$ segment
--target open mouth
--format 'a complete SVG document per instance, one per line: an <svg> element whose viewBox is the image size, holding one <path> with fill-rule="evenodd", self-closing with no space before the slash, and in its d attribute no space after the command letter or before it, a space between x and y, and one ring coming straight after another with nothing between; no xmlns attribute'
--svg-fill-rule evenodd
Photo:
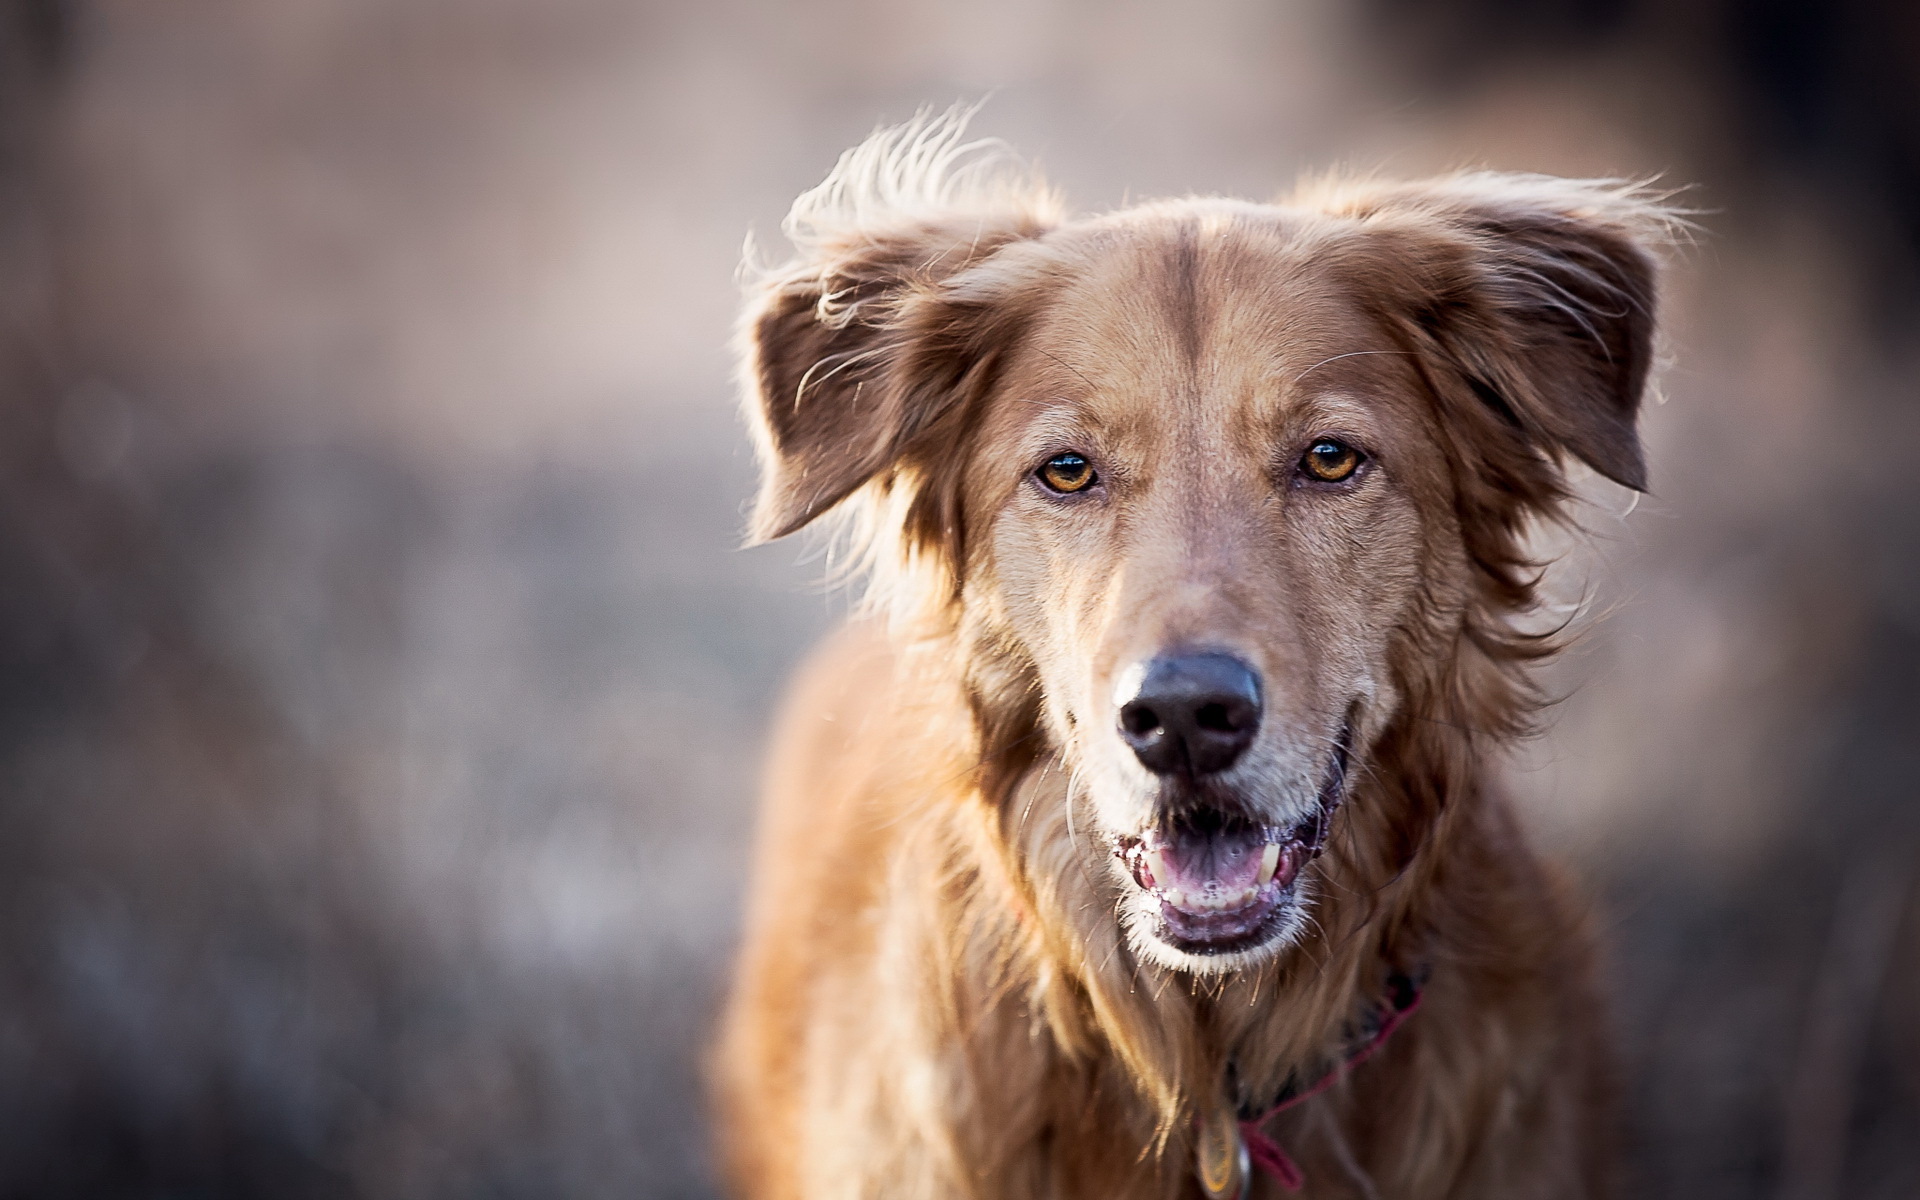
<svg viewBox="0 0 1920 1200"><path fill-rule="evenodd" d="M1343 797L1350 755L1351 721L1343 726L1313 811L1290 826L1262 823L1229 806L1207 805L1186 808L1136 837L1120 838L1114 852L1141 890L1158 902L1162 940L1187 953L1213 955L1240 952L1266 941L1280 925L1284 907L1303 868L1323 851L1334 813Z"/></svg>

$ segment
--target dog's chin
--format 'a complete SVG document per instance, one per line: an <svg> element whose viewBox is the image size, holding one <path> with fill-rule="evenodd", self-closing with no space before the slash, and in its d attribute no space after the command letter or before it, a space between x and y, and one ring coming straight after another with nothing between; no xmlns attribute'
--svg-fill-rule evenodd
<svg viewBox="0 0 1920 1200"><path fill-rule="evenodd" d="M1324 783L1309 812L1296 820L1280 825L1248 815L1256 809L1232 795L1182 788L1162 819L1138 833L1113 838L1113 855L1122 878L1121 920L1137 954L1167 969L1216 975L1255 966L1276 956L1298 940L1305 927L1312 896L1308 867L1322 853L1346 783L1350 732L1343 730L1328 764Z"/></svg>
<svg viewBox="0 0 1920 1200"><path fill-rule="evenodd" d="M1137 957L1166 970L1196 975L1225 975L1259 966L1275 958L1297 942L1307 926L1311 898L1310 881L1302 881L1291 890L1246 915L1248 919L1229 928L1217 924L1195 936L1192 928L1181 929L1177 917L1170 920L1164 904L1149 897L1131 897L1121 919L1130 944Z"/></svg>

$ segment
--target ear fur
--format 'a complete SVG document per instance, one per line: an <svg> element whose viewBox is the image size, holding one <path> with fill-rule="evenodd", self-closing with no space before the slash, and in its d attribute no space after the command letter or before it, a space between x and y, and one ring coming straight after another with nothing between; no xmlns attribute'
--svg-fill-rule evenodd
<svg viewBox="0 0 1920 1200"><path fill-rule="evenodd" d="M1644 492L1648 475L1635 425L1653 354L1657 251L1685 225L1678 213L1639 185L1474 172L1424 184L1336 189L1321 197L1320 208L1401 233L1418 280L1411 316L1435 351L1506 424L1550 454L1570 454L1622 485Z"/></svg>
<svg viewBox="0 0 1920 1200"><path fill-rule="evenodd" d="M754 284L739 336L746 407L760 452L764 478L749 528L752 541L772 540L798 530L895 465L934 428L990 364L996 306L945 294L942 286L984 263L1012 242L1037 237L1058 222L1057 200L1042 184L1002 169L991 142L962 142L968 112L957 111L879 132L845 155L824 183L798 200L783 227L800 252L789 265L765 274Z"/></svg>

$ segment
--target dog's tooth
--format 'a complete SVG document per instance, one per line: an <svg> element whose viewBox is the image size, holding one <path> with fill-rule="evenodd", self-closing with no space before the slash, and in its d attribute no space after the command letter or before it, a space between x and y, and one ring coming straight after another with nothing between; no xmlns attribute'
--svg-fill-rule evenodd
<svg viewBox="0 0 1920 1200"><path fill-rule="evenodd" d="M1143 850L1143 860L1154 886L1163 885L1174 876L1168 868L1162 851L1155 849Z"/></svg>
<svg viewBox="0 0 1920 1200"><path fill-rule="evenodd" d="M1262 852L1256 886L1264 886L1274 878L1280 858L1281 848L1277 843L1267 843Z"/></svg>
<svg viewBox="0 0 1920 1200"><path fill-rule="evenodd" d="M1187 908L1187 897L1178 887L1167 887L1163 894L1163 898L1166 903L1176 908Z"/></svg>

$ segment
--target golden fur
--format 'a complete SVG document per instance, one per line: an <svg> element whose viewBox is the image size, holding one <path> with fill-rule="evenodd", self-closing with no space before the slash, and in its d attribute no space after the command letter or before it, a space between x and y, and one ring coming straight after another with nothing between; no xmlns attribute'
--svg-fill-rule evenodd
<svg viewBox="0 0 1920 1200"><path fill-rule="evenodd" d="M1047 189L979 158L950 120L884 132L853 152L788 222L799 257L755 282L742 336L746 390L766 473L753 533L776 538L826 516L839 522L874 609L828 644L802 674L775 739L744 947L718 1059L724 1143L739 1193L755 1197L1170 1197L1194 1194L1193 1129L1225 1105L1260 1111L1287 1083L1327 1071L1391 970L1428 973L1423 1010L1366 1065L1267 1126L1306 1171L1308 1196L1580 1197L1606 1191L1610 1123L1606 1058L1582 921L1529 849L1482 764L1533 708L1523 669L1552 644L1515 626L1534 601L1525 529L1560 512L1568 457L1635 489L1645 484L1634 424L1651 356L1654 259L1672 216L1634 186L1477 173L1417 184L1320 183L1275 206L1190 198L1070 221ZM1229 645L1269 679L1271 715L1230 782L1265 820L1293 820L1311 800L1344 712L1355 766L1324 855L1303 871L1288 922L1267 944L1206 958L1154 937L1151 909L1109 854L1117 839L1155 819L1158 794L1113 731L1115 673L1162 646ZM1330 432L1368 448L1368 470L1341 490L1304 486L1287 473L1302 445ZM1098 461L1100 494L1066 505L1032 484L1034 466L1065 447Z"/></svg>

